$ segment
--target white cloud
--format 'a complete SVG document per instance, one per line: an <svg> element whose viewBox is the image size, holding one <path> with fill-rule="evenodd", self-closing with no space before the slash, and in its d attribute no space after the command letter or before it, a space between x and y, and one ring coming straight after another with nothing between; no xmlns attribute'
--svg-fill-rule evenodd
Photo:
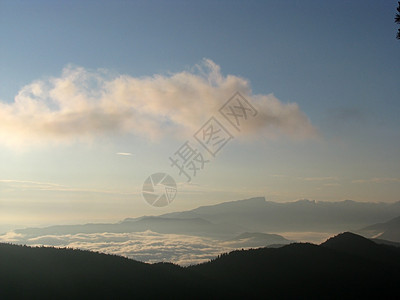
<svg viewBox="0 0 400 300"><path fill-rule="evenodd" d="M158 233L148 230L143 232L119 233L111 233L107 232L99 233L85 233L50 235L31 235L9 232L0 236L0 242L9 242L17 244L24 244L32 246L43 246L68 247L119 255L133 259L150 263L164 261L171 262L182 265L189 265L204 262L216 257L220 254L238 249L248 249L252 247L260 247L264 245L249 243L250 239L236 240L219 240L206 237L194 236L175 234L166 234ZM315 242L320 242L327 239L333 233L307 232L284 232L286 233L278 233L291 240Z"/></svg>
<svg viewBox="0 0 400 300"><path fill-rule="evenodd" d="M101 135L111 135L129 133L153 139L165 137L190 136L211 116L217 113L222 104L238 90L258 109L258 115L253 122L248 122L245 129L250 132L272 137L282 134L297 138L315 137L316 131L306 116L295 103L284 104L272 95L252 95L248 80L232 75L223 76L218 65L206 58L194 71L183 71L176 74L137 78L125 75L111 77L104 70L88 71L83 68L70 66L64 69L60 77L37 81L25 86L20 90L12 103L0 102L0 142L13 147L22 147L27 145L45 143L71 142L79 140L91 140Z"/></svg>
<svg viewBox="0 0 400 300"><path fill-rule="evenodd" d="M132 153L126 152L119 152L115 154L118 154L116 155L127 156L132 156Z"/></svg>
<svg viewBox="0 0 400 300"><path fill-rule="evenodd" d="M35 236L31 237L11 232L4 235L0 235L0 241L35 246L48 245L46 246L67 247L76 248L124 256L133 259L151 263L163 261L173 262L182 265L188 265L203 262L213 258L222 253L231 251L235 248L223 246L219 241L208 238L174 234L162 234L149 231L144 232L128 233L100 233L86 234L82 233L76 234Z"/></svg>

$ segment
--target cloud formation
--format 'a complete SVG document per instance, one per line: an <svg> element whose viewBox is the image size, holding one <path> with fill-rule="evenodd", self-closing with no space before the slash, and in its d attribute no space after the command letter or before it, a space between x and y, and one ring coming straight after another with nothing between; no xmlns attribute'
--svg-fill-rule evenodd
<svg viewBox="0 0 400 300"><path fill-rule="evenodd" d="M119 190L90 189L81 188L53 183L33 181L29 181L6 179L0 179L0 188L5 188L9 190L14 190L37 191L71 192L90 193L108 194L123 195L134 195L137 193L129 192L123 192Z"/></svg>
<svg viewBox="0 0 400 300"><path fill-rule="evenodd" d="M249 132L269 137L283 134L296 138L307 138L315 135L316 131L306 116L295 103L284 104L272 95L252 95L249 81L234 75L222 75L220 67L210 60L206 59L192 71L184 71L174 74L137 78L126 75L112 76L103 70L89 71L81 67L66 66L60 77L36 81L23 87L18 93L12 103L0 102L0 142L12 146L21 146L40 143L68 142L80 140L91 140L99 136L131 133L153 139L186 135L190 136L211 116L217 114L219 108L237 91L247 98L258 110L258 116L245 128Z"/></svg>
<svg viewBox="0 0 400 300"><path fill-rule="evenodd" d="M0 236L0 242L8 242L33 246L39 246L43 245L50 246L76 248L124 256L133 259L150 263L164 261L173 262L182 265L189 265L207 261L225 252L232 251L234 248L224 245L218 241L213 239L200 237L174 234L162 234L153 232L148 230L144 232L130 233L98 233L86 234L82 233L74 234L34 236L30 237L10 232Z"/></svg>

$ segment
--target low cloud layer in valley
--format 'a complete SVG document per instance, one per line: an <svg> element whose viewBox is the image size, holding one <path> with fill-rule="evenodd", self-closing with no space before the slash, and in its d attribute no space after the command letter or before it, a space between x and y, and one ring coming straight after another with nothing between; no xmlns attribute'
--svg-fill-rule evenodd
<svg viewBox="0 0 400 300"><path fill-rule="evenodd" d="M4 242L21 243L28 245L37 246L46 245L60 247L69 247L120 255L137 260L151 263L165 261L176 263L182 265L188 265L206 261L213 258L222 253L234 250L234 248L224 244L223 242L207 238L192 236L172 234L162 234L149 231L144 232L130 233L107 233L51 235L38 236L27 238L22 234L16 234L10 233L0 237L0 241Z"/></svg>

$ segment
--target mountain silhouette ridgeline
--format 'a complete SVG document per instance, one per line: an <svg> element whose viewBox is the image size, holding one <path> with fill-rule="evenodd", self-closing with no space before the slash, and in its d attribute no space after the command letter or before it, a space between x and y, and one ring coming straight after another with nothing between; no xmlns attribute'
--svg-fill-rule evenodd
<svg viewBox="0 0 400 300"><path fill-rule="evenodd" d="M136 218L127 218L117 223L90 224L78 225L59 225L42 228L34 228L16 229L14 232L27 238L45 235L53 235L87 233L100 233L104 232L115 233L140 232L147 230L160 233L184 234L226 239L231 238L245 232L276 233L296 231L296 232L305 231L338 232L358 229L369 225L391 219L400 215L400 202L392 203L373 203L357 202L348 200L337 202L321 202L308 200L280 203L267 200L262 196L253 198L226 202L214 205L203 206L187 211L169 213L158 216L144 216ZM23 237L19 242L23 244L25 241Z"/></svg>
<svg viewBox="0 0 400 300"><path fill-rule="evenodd" d="M141 297L152 298L156 297L171 298L214 298L229 297L233 298L254 297L293 298L335 298L392 297L398 294L398 280L400 276L400 248L384 245L380 245L358 235L346 232L338 235L319 245L307 243L294 243L278 248L262 248L246 250L239 250L223 254L211 261L187 267L182 267L168 263L147 264L121 257L79 250L48 248L35 248L0 243L0 290L3 297L56 298L100 298Z"/></svg>
<svg viewBox="0 0 400 300"><path fill-rule="evenodd" d="M376 239L390 241L400 243L400 216L392 219L386 222L374 224L363 228L357 231L359 233L367 237L375 238Z"/></svg>

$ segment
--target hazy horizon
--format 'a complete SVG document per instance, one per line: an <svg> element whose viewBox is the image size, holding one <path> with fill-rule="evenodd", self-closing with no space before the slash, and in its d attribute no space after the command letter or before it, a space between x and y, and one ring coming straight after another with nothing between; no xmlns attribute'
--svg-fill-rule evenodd
<svg viewBox="0 0 400 300"><path fill-rule="evenodd" d="M114 216L111 218L107 216L97 216L96 218L88 219L87 216L82 216L82 219L74 219L67 221L56 221L58 220L50 221L46 220L42 222L29 222L17 224L4 223L0 223L0 234L2 234L15 229L32 228L38 227L38 228L51 226L58 225L82 225L90 223L98 224L105 223L115 223L131 218L136 218L150 216L161 216L168 213L183 212L187 210L166 210L164 206L164 208L160 208L151 210L149 214L122 214L119 216ZM266 202L274 202L283 204L288 203L292 203L300 201L307 201L319 203L326 203L337 202L354 201L349 199L334 201L322 201L306 199L299 199L291 201L278 202L265 199ZM216 201L207 205L201 205L190 208L188 210L194 209L205 206L211 206L224 203L247 200L245 199L233 199L225 201ZM383 202L379 201L375 202L359 201L355 201L353 202L366 203L373 203L377 204L382 203L387 203L389 204L393 202ZM246 199L259 198L266 198L264 197L252 197ZM330 231L328 235L334 233ZM400 202L400 201L396 201L395 203ZM386 221L383 218L382 221Z"/></svg>

